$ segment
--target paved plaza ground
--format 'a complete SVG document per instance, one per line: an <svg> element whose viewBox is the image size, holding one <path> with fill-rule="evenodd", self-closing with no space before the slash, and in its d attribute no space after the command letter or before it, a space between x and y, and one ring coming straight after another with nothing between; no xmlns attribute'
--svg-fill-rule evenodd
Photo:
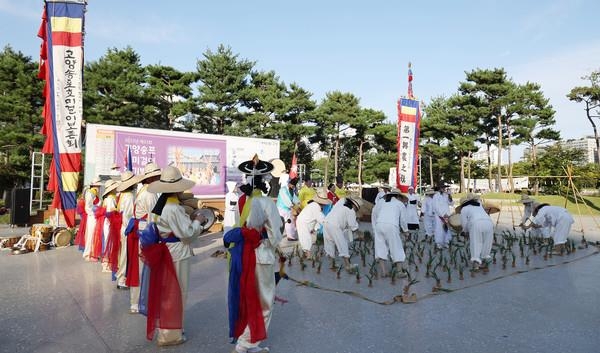
<svg viewBox="0 0 600 353"><path fill-rule="evenodd" d="M451 293L425 296L414 304L378 305L356 297L297 285L291 281L281 281L277 289L278 295L290 301L284 305L276 304L266 344L275 352L297 353L320 352L358 353L369 352L598 352L600 345L600 256L591 247L588 255L567 263L509 276ZM227 281L226 260L209 256L222 247L220 232L202 237L194 244L197 256L193 257L185 326L187 341L184 345L171 348L160 348L145 339L145 316L128 314L128 291L117 290L109 274L101 273L99 264L84 262L79 251L72 247L14 256L6 250L0 252L2 306L0 310L0 352L230 352L233 348L228 339L226 299ZM593 220L585 218L585 236L591 241L600 240L600 233ZM511 221L502 216L499 226L512 228ZM3 234L24 230L1 228ZM578 241L582 236L574 231L572 238ZM385 286L377 284L374 291Z"/></svg>

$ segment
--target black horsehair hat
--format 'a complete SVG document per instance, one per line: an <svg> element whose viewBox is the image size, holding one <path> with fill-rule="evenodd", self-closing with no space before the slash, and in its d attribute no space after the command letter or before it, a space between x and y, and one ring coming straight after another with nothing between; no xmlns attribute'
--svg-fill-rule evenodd
<svg viewBox="0 0 600 353"><path fill-rule="evenodd" d="M249 176L265 175L270 173L274 169L274 165L271 163L266 161L260 160L256 153L251 160L246 161L239 164L238 169L245 174Z"/></svg>

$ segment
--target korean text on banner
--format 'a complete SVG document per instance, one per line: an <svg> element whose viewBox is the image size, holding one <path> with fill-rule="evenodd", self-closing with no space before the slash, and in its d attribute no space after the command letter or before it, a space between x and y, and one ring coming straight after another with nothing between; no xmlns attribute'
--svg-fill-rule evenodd
<svg viewBox="0 0 600 353"><path fill-rule="evenodd" d="M43 40L40 56L41 60L39 77L46 81L44 91L45 104L43 109L44 125L41 132L47 137L42 152L53 154L48 185L48 190L54 192L52 207L62 209L68 227L73 227L75 223L76 196L81 165L81 127L83 108L83 29L85 7L85 1L46 1L42 22L38 35Z"/></svg>

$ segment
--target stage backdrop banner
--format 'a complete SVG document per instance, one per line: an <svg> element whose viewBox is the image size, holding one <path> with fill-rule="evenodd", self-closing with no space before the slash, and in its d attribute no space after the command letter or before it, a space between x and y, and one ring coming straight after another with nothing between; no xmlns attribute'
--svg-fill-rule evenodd
<svg viewBox="0 0 600 353"><path fill-rule="evenodd" d="M420 132L420 105L419 101L413 99L401 98L398 102L397 146L397 163L396 186L403 192L407 192L409 186L416 187L417 180L418 156L418 148Z"/></svg>
<svg viewBox="0 0 600 353"><path fill-rule="evenodd" d="M76 195L78 188L81 165L81 127L83 108L83 44L85 1L56 1L46 0L42 23L37 35L43 40L40 52L40 64L38 77L45 80L43 95L46 100L43 111L44 123L42 132L46 137L42 152L53 155L49 173L48 190L54 192L52 206L62 210L68 227L75 227Z"/></svg>
<svg viewBox="0 0 600 353"><path fill-rule="evenodd" d="M226 160L226 140L191 138L175 138L167 136L116 131L114 148L116 161L127 160L135 174L143 173L144 167L148 162L154 162L163 167L169 165L176 167L181 171L183 177L192 180L196 183L192 190L195 195L215 196L223 194L225 188Z"/></svg>

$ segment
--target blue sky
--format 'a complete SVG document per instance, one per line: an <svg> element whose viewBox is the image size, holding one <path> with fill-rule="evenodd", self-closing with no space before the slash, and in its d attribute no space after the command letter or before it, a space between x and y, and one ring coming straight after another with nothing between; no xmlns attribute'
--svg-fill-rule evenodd
<svg viewBox="0 0 600 353"><path fill-rule="evenodd" d="M504 67L515 82L522 83L529 81L540 83L556 110L557 127L565 138L576 138L593 132L581 105L570 102L564 97L573 86L586 84L580 77L600 68L600 29L597 25L600 1L588 0L424 1L420 2L392 1L323 1L305 0L294 3L286 1L191 1L89 0L86 22L86 60L97 60L110 47L132 46L140 55L144 64L162 63L183 70L194 70L197 61L207 49L215 49L221 43L229 46L242 57L257 62L256 69L274 70L285 83L295 82L312 93L319 102L327 92L335 90L352 93L360 98L362 106L383 111L392 120L396 115L396 100L407 91L407 62L413 62L415 95L427 103L432 97L453 94L465 76L464 72L477 68ZM37 59L40 41L36 36L43 4L42 0L0 0L0 46L9 45Z"/></svg>

